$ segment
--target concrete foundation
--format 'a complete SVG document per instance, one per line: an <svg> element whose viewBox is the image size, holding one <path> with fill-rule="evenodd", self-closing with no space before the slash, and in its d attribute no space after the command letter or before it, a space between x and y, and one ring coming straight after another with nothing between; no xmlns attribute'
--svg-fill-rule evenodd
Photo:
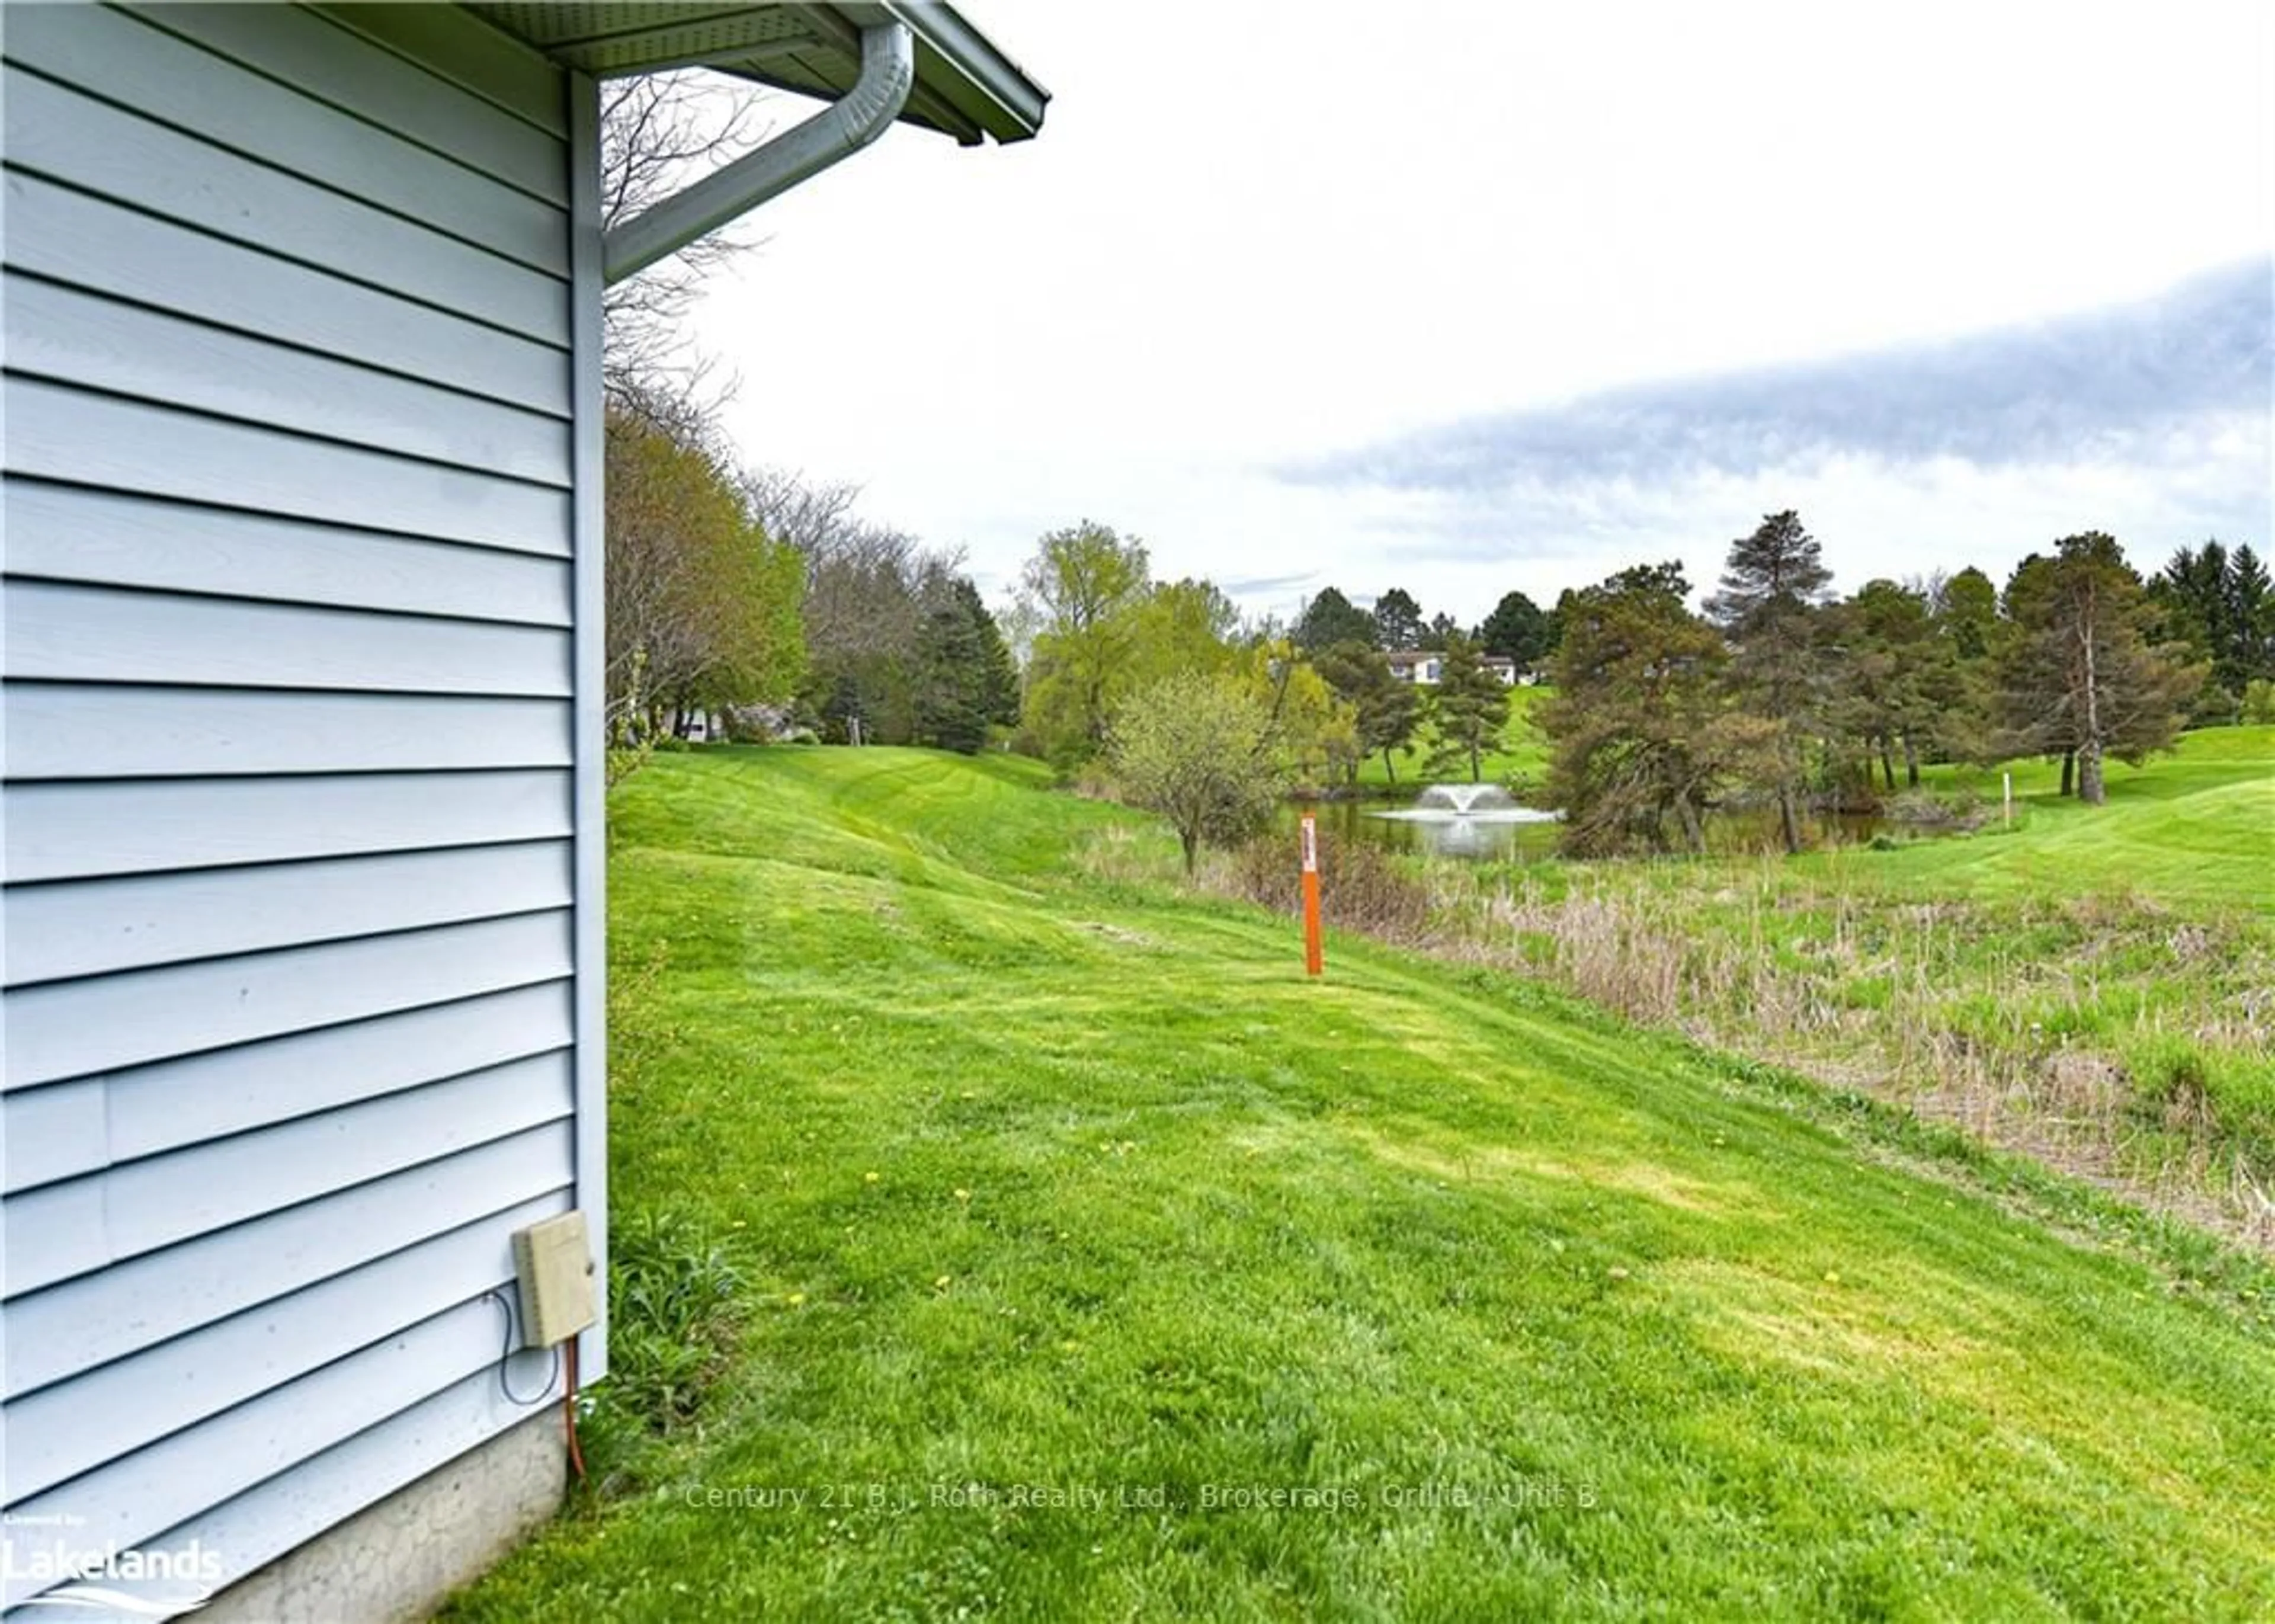
<svg viewBox="0 0 2275 1624"><path fill-rule="evenodd" d="M203 1624L407 1624L427 1618L450 1591L479 1576L557 1512L566 1489L567 1464L562 1416L556 1403L223 1590L194 1616Z"/></svg>

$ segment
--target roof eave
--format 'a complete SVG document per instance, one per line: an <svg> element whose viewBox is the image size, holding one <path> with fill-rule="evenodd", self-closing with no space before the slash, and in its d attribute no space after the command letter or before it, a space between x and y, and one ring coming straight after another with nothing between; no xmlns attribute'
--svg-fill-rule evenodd
<svg viewBox="0 0 2275 1624"><path fill-rule="evenodd" d="M889 15L906 23L918 40L919 82L935 89L961 113L1000 143L1033 138L1042 125L1050 94L944 0L924 4L888 0L885 4L840 7L857 21L865 11ZM955 76L947 82L933 87L923 72L926 54L935 58Z"/></svg>

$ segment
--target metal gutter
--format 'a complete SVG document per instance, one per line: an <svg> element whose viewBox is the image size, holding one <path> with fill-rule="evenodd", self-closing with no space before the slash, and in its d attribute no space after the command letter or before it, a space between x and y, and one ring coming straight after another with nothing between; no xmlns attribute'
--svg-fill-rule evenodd
<svg viewBox="0 0 2275 1624"><path fill-rule="evenodd" d="M606 233L602 244L602 279L609 284L629 276L862 149L888 130L907 102L916 73L916 41L909 24L890 15L860 30L860 74L843 96L816 115Z"/></svg>
<svg viewBox="0 0 2275 1624"><path fill-rule="evenodd" d="M952 6L940 0L903 0L873 6L850 5L842 8L854 16L872 10L911 25L926 53L936 55L964 82L941 87L940 95L1000 142L1032 138L1042 125L1049 94ZM926 75L927 86L936 77Z"/></svg>

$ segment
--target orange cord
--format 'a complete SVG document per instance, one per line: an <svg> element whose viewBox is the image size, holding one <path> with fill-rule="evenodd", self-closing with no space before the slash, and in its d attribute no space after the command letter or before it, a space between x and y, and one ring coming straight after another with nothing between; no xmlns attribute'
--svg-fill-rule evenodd
<svg viewBox="0 0 2275 1624"><path fill-rule="evenodd" d="M577 1478L581 1483L586 1480L586 1470L582 1457L577 1429L576 1404L578 1379L578 1338L572 1334L566 1341L566 1384L563 1398L564 1420L570 1459Z"/></svg>

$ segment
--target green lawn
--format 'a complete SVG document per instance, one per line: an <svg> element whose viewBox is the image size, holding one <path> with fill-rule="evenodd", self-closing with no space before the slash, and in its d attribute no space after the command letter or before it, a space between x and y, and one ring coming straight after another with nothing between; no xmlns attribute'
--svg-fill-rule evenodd
<svg viewBox="0 0 2275 1624"><path fill-rule="evenodd" d="M1504 727L1500 749L1480 758L1480 781L1501 783L1538 780L1546 772L1548 755L1546 742L1530 719L1531 709L1553 691L1539 686L1512 688L1509 718ZM1436 743L1434 731L1425 725L1417 740L1417 748L1410 753L1394 752L1397 784L1402 787L1434 782L1423 769ZM1358 780L1363 787L1378 789L1388 789L1393 782L1379 752L1362 764ZM1466 759L1454 779L1467 781Z"/></svg>
<svg viewBox="0 0 2275 1624"><path fill-rule="evenodd" d="M1113 808L1041 791L1024 765L909 752L775 749L662 756L613 795L613 1215L624 1235L684 1235L734 1271L725 1350L692 1416L643 1442L619 1412L593 1416L595 1465L613 1479L457 1601L459 1620L2265 1617L2275 1613L2275 1276L2175 1233L2087 1250L2032 1215L2051 1205L2071 1227L2122 1228L2105 1205L1998 1161L1918 1152L1887 1118L1615 1022L1513 979L1332 938L1328 978L1308 983L1289 926L1251 910L1079 877L1065 853L1086 842L1168 842ZM660 1275L621 1313L669 1316L685 1295Z"/></svg>
<svg viewBox="0 0 2275 1624"><path fill-rule="evenodd" d="M2007 836L1995 820L1971 840L1919 842L1893 853L1851 854L1849 872L1917 891L1994 897L2128 893L2172 904L2275 912L2275 727L2208 729L2185 735L2174 754L2152 759L2138 769L2113 761L2107 770L2108 803L2099 809L2060 796L2058 767L2037 761L2014 764L2017 833ZM1971 790L1995 804L2000 794L2000 772L1941 767L1927 773L1931 785Z"/></svg>

